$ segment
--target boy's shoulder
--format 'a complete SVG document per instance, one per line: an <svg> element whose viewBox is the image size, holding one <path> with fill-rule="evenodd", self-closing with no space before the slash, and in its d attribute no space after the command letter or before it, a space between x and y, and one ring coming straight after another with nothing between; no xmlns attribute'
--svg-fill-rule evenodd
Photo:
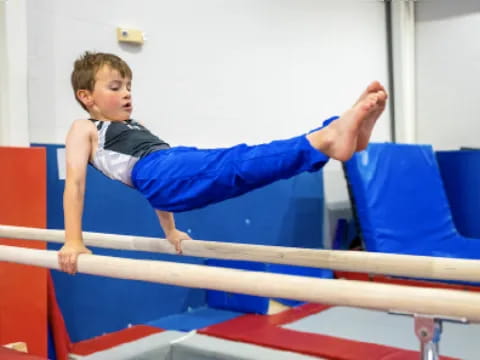
<svg viewBox="0 0 480 360"><path fill-rule="evenodd" d="M81 119L77 119L72 122L71 128L95 128L94 122L90 120L85 118L79 118Z"/></svg>
<svg viewBox="0 0 480 360"><path fill-rule="evenodd" d="M92 121L88 119L82 118L84 119L77 119L72 122L70 129L70 133L75 133L73 134L82 133L91 133L96 132L96 127Z"/></svg>

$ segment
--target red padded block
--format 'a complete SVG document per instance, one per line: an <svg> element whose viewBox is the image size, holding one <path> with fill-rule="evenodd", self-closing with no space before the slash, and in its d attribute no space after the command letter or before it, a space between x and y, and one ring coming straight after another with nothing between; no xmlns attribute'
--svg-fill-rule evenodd
<svg viewBox="0 0 480 360"><path fill-rule="evenodd" d="M365 359L374 360L416 360L420 357L418 352L405 350L386 346L356 341L318 334L301 332L280 327L280 326L328 309L330 306L307 304L272 316L258 315L245 315L226 322L202 329L199 333L235 341L240 341L253 344L334 360L361 360ZM453 358L441 357L442 360L454 360Z"/></svg>
<svg viewBox="0 0 480 360"><path fill-rule="evenodd" d="M460 284L455 284L442 282L423 280L409 279L405 279L395 278L390 276L384 275L377 275L371 274L350 272L336 271L335 274L335 278L340 279L377 282L382 283L400 285L404 285L420 287L438 288L445 289L449 289L469 291L480 292L480 286Z"/></svg>
<svg viewBox="0 0 480 360"><path fill-rule="evenodd" d="M47 269L10 263L0 263L0 345L21 341L26 342L30 353L43 357L47 357ZM46 151L42 148L24 148L0 147L0 224L46 228ZM0 240L0 244L45 249L47 244L37 241L9 240Z"/></svg>
<svg viewBox="0 0 480 360"><path fill-rule="evenodd" d="M45 357L41 357L20 352L13 350L0 347L0 360L47 360L47 358Z"/></svg>
<svg viewBox="0 0 480 360"><path fill-rule="evenodd" d="M287 311L280 312L280 313L268 316L261 316L262 321L265 321L272 324L279 325L287 324L301 319L328 309L332 306L328 305L316 304L309 303L296 307L292 308Z"/></svg>
<svg viewBox="0 0 480 360"><path fill-rule="evenodd" d="M139 325L101 336L72 344L71 353L79 355L88 355L100 351L106 350L121 344L134 341L147 336L165 331L158 328L145 325Z"/></svg>

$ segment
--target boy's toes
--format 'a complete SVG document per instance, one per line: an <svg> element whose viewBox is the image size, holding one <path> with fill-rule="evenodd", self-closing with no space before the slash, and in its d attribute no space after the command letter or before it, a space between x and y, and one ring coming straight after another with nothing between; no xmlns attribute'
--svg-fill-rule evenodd
<svg viewBox="0 0 480 360"><path fill-rule="evenodd" d="M365 110L369 111L373 109L375 107L379 100L379 96L375 93L368 95L363 104Z"/></svg>
<svg viewBox="0 0 480 360"><path fill-rule="evenodd" d="M385 102L387 100L388 96L386 92L382 90L377 92L378 96L379 103L380 102Z"/></svg>
<svg viewBox="0 0 480 360"><path fill-rule="evenodd" d="M367 88L367 92L370 93L374 92L383 91L384 89L382 85L377 81L373 81Z"/></svg>

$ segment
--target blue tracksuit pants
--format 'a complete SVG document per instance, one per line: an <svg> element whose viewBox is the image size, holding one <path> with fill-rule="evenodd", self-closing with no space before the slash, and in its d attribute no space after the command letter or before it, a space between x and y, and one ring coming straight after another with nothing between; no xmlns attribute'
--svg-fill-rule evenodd
<svg viewBox="0 0 480 360"><path fill-rule="evenodd" d="M209 149L199 149L192 147L174 147L170 149L156 151L139 160L132 170L132 182L135 188L143 194L154 208L165 211L178 212L196 209L240 195L278 180L290 178L303 172L314 172L322 168L328 162L328 157L312 147L304 135L289 139L274 141L270 143L251 146L244 144L237 145L229 148ZM331 118L324 122L324 126L335 119Z"/></svg>

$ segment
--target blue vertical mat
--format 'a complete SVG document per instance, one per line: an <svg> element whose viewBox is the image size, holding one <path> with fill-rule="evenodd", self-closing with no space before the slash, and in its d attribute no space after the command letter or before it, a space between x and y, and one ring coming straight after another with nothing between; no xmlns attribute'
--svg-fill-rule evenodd
<svg viewBox="0 0 480 360"><path fill-rule="evenodd" d="M322 221L324 205L322 172L305 173L288 180L282 180L239 197L201 209L175 215L178 228L189 232L193 238L236 243L252 243L270 245L308 247L322 247L323 233ZM72 341L79 341L127 327L131 323L142 323L205 305L206 291L199 289L192 289L149 283L105 278L79 274L73 277L56 271L51 271L59 301ZM152 208L137 192L107 178L89 166L87 177L87 186L85 204L84 229L89 231L159 237L163 237L158 221ZM46 144L47 154L47 228L60 229L64 228L62 202L64 180L60 179L57 164L57 152L63 145ZM169 260L203 264L203 259L170 256L150 253L93 249L96 254L162 260ZM261 307L254 306L253 311L261 311L269 306L266 300L257 300ZM49 249L59 249L59 244L49 244ZM85 322L86 317L95 320Z"/></svg>
<svg viewBox="0 0 480 360"><path fill-rule="evenodd" d="M454 222L460 234L464 236L472 237L480 239L480 223L479 219L480 209L480 151L476 150L463 150L461 151L440 151L436 153L441 175L452 212Z"/></svg>

